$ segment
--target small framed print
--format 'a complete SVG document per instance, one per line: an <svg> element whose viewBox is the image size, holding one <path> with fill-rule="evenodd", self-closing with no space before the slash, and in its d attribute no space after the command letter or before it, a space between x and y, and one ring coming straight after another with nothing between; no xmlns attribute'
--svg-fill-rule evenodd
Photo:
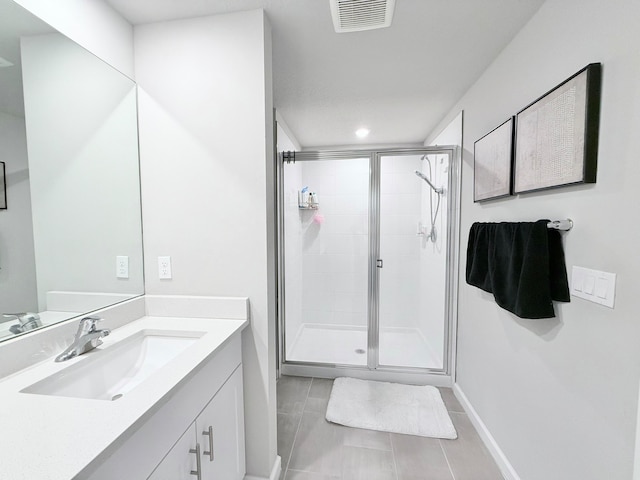
<svg viewBox="0 0 640 480"><path fill-rule="evenodd" d="M567 185L596 182L601 85L601 64L595 63L587 66L538 99L518 113L516 123L514 173L514 193L521 193L548 189Z"/></svg>
<svg viewBox="0 0 640 480"><path fill-rule="evenodd" d="M512 194L512 179L513 143L515 119L512 117L474 143L474 202L482 201L504 197Z"/></svg>

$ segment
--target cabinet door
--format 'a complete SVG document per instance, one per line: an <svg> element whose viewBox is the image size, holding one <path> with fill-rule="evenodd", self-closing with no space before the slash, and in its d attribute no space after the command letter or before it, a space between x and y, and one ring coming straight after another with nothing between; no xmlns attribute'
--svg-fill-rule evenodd
<svg viewBox="0 0 640 480"><path fill-rule="evenodd" d="M240 480L244 479L245 469L244 418L242 373L240 365L226 382L196 420L197 433L202 452L201 463L203 480Z"/></svg>
<svg viewBox="0 0 640 480"><path fill-rule="evenodd" d="M191 452L196 449L196 435L195 424L192 424L186 432L182 436L148 478L148 480L193 480L196 478L191 472L197 470L197 465L196 454Z"/></svg>

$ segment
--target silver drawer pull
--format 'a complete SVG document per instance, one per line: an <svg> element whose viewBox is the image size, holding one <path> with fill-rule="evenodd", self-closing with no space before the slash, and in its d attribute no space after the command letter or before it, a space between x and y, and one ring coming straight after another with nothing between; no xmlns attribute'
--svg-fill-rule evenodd
<svg viewBox="0 0 640 480"><path fill-rule="evenodd" d="M201 462L200 458L201 454L200 444L196 442L196 448L194 449L190 449L189 452L196 455L196 471L192 470L191 469L190 474L196 476L197 480L201 480L201 470L202 472L201 466Z"/></svg>
<svg viewBox="0 0 640 480"><path fill-rule="evenodd" d="M203 431L202 433L203 435L207 435L209 438L209 451L204 451L203 454L205 455L209 455L210 459L210 463L214 461L214 450L213 431L213 427L209 426L208 430Z"/></svg>

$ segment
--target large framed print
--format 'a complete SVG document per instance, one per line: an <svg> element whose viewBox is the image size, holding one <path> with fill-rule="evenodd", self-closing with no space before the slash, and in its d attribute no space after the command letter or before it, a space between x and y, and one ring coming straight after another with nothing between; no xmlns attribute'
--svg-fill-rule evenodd
<svg viewBox="0 0 640 480"><path fill-rule="evenodd" d="M474 202L504 197L512 194L512 171L514 126L515 122L514 117L512 117L474 143Z"/></svg>
<svg viewBox="0 0 640 480"><path fill-rule="evenodd" d="M541 190L579 183L595 183L596 178L601 86L601 64L595 63L587 66L516 114L514 177L514 193L520 193Z"/></svg>

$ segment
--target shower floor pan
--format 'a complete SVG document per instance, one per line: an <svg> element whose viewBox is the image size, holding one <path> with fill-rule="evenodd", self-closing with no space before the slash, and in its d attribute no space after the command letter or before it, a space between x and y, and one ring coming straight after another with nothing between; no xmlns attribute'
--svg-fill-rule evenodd
<svg viewBox="0 0 640 480"><path fill-rule="evenodd" d="M287 361L367 366L367 327L314 324L302 324L292 344L288 345L286 359ZM381 330L380 334L379 365L442 369L442 359L438 357L418 329L406 328L389 328Z"/></svg>

